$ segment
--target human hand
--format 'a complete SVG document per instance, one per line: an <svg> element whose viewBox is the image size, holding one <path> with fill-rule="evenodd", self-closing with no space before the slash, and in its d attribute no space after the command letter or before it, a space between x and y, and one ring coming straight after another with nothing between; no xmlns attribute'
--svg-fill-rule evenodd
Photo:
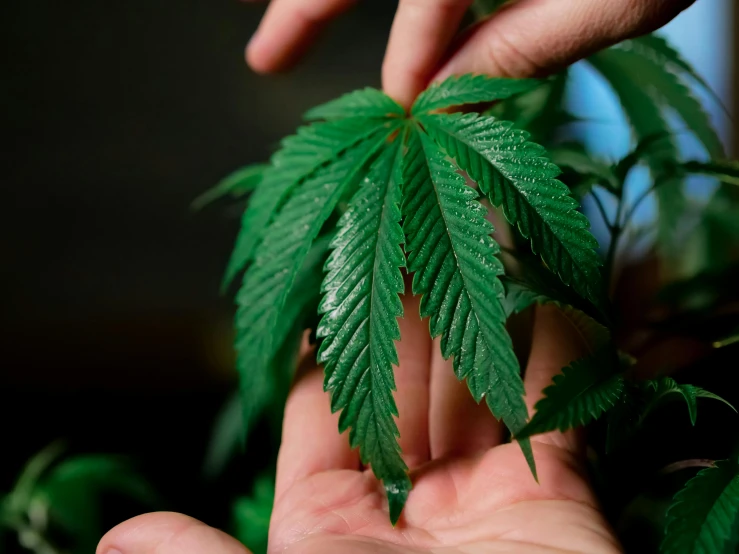
<svg viewBox="0 0 739 554"><path fill-rule="evenodd" d="M544 553L565 552L595 554L620 552L617 542L600 512L582 466L584 444L579 433L552 433L531 437L540 483L535 482L517 444L500 444L503 430L484 404L477 406L463 383L457 381L449 361L444 361L428 337L427 324L418 316L418 297L405 297L405 315L400 323L403 340L397 345L400 363L396 371L399 438L414 486L397 527L389 524L385 492L370 470L361 467L356 451L351 450L346 436L337 433L337 416L330 413L328 394L322 391L322 372L308 355L286 405L282 444L278 460L275 504L271 522L269 551L296 554L421 554ZM182 515L161 513L141 516L112 529L101 541L97 554L244 554L248 552L235 539ZM525 377L529 411L559 369L582 354L587 345L570 332L565 318L553 307L537 308L534 325L534 338Z"/></svg>
<svg viewBox="0 0 739 554"><path fill-rule="evenodd" d="M514 77L530 77L557 69L622 40L652 31L667 23L694 0L520 0L509 3L492 17L457 37L459 25L472 0L399 0L384 61L382 74L384 91L407 107L429 83L453 74L476 73ZM272 0L258 29L247 48L246 57L252 68L259 72L272 72L285 69L300 59L309 45L324 25L353 4L353 0Z"/></svg>

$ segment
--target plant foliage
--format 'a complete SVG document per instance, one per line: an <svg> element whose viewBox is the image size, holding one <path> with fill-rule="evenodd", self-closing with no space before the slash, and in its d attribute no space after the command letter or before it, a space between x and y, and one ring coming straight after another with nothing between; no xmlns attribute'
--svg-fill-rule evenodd
<svg viewBox="0 0 739 554"><path fill-rule="evenodd" d="M627 41L593 56L588 62L607 80L621 104L634 133L636 146L627 156L613 163L592 157L581 144L560 144L548 150L531 138L549 141L558 126L574 119L561 107L567 81L566 72L546 80L494 78L482 75L453 76L421 93L408 113L381 91L367 87L307 111L309 124L284 141L267 165L239 172L208 195L251 193L224 281L225 287L243 271L236 312L236 350L246 428L278 396L276 382L288 383L303 330L314 330L332 410L340 412L339 427L386 488L392 522L396 523L412 487L398 442L397 418L402 418L393 396L403 294L421 295L421 316L429 319L429 332L477 402L485 401L493 416L503 421L519 444L535 477L536 468L529 440L535 434L585 425L607 414L610 447L636 432L648 414L673 392L682 395L695 425L698 397L720 398L698 387L679 383L668 377L645 381L631 370L634 360L618 348L609 297L620 240L640 202L654 194L659 211L656 223L659 245L674 252L679 223L691 207L682 189L686 175L699 173L732 185L739 182L736 163L724 161L722 144L690 87L706 85L695 72L661 37L651 35ZM570 363L551 383L528 420L519 358L506 328L507 319L538 304L553 304L589 350L587 355ZM687 161L681 160L667 113L675 112L712 159ZM592 197L610 234L608 248L600 252L580 202ZM629 172L642 163L650 169L653 183L636 201L625 191ZM500 209L502 230L511 232L516 249L501 248L489 217L489 206ZM728 221L725 192L719 191L713 209ZM602 197L616 205L615 217L603 207ZM412 274L412 290L405 290L403 272Z"/></svg>

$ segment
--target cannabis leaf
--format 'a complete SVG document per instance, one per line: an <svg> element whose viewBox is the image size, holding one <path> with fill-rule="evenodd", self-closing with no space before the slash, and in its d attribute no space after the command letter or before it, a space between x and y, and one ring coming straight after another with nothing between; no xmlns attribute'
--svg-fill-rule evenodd
<svg viewBox="0 0 739 554"><path fill-rule="evenodd" d="M661 548L662 554L733 554L739 543L739 533L735 532L739 519L739 464L735 455L730 459L717 462L715 466L701 471L676 495L667 513L666 533Z"/></svg>
<svg viewBox="0 0 739 554"><path fill-rule="evenodd" d="M253 164L235 171L223 179L212 188L208 190L193 201L191 205L193 210L200 210L206 206L226 196L230 196L238 198L253 190L260 182L265 171L269 166L266 164Z"/></svg>
<svg viewBox="0 0 739 554"><path fill-rule="evenodd" d="M500 302L503 295L503 287L498 277L503 271L502 265L495 257L498 247L491 237L492 226L485 218L486 209L476 200L477 195L433 141L417 127L410 132L403 168L403 203L404 227L409 270L413 273L413 293L422 295L421 317L430 317L430 330L432 337L441 336L441 352L445 359L452 357L454 370L460 380L466 379L474 398L479 402L484 396L493 414L504 422L515 435L524 426L528 412L522 397L524 392L517 360L513 352L510 338L505 329L505 315ZM524 439L520 443L531 469L535 471L530 443Z"/></svg>
<svg viewBox="0 0 739 554"><path fill-rule="evenodd" d="M535 413L528 425L518 433L517 438L529 436L555 430L565 431L571 428L584 425L598 418L618 401L624 386L623 376L619 373L620 363L612 347L608 345L598 349L595 353L575 361L563 369L561 374L553 377L553 384L543 390L544 396L535 406Z"/></svg>
<svg viewBox="0 0 739 554"><path fill-rule="evenodd" d="M333 250L326 265L327 274L323 284L324 296L318 311L324 314L317 331L317 337L324 337L317 357L325 368L324 388L331 392L331 411L342 410L339 422L340 432L350 428L350 442L353 448L359 446L362 462L371 465L376 476L383 481L388 496L391 522L395 525L412 486L396 440L399 433L393 417L399 415L391 392L395 390L392 366L399 363L394 341L401 338L397 319L403 312L399 295L404 290L401 269L405 264L401 246L403 235L400 223L400 150L396 144L385 149L375 163L339 221L337 234L332 244Z"/></svg>
<svg viewBox="0 0 739 554"><path fill-rule="evenodd" d="M505 99L517 94L524 93L538 86L542 82L535 79L515 79L490 77L485 75L466 74L459 76L450 76L442 82L433 84L419 95L411 108L411 114L416 116L437 110L468 104L474 104Z"/></svg>
<svg viewBox="0 0 739 554"><path fill-rule="evenodd" d="M664 377L647 382L646 386L651 389L652 393L648 399L645 409L640 418L642 420L660 403L663 398L672 393L676 393L682 395L687 405L690 418L691 424L695 426L697 415L697 397L708 398L720 401L727 405L736 412L736 409L728 402L719 396L706 390L696 386L688 384L679 384L670 377Z"/></svg>
<svg viewBox="0 0 739 554"><path fill-rule="evenodd" d="M304 115L304 119L309 120L327 119L326 120L349 118L371 118L404 117L406 112L400 105L382 92L376 89L368 87L367 88L351 92L331 101L308 110Z"/></svg>
<svg viewBox="0 0 739 554"><path fill-rule="evenodd" d="M351 148L333 163L321 168L311 177L297 186L264 233L264 240L256 249L254 262L246 273L237 297L236 330L237 367L240 373L242 394L248 395L251 388L264 381L275 346L274 336L287 295L316 235L333 210L344 189L357 178L363 168L382 145L393 129L385 128L376 132L370 140L366 140Z"/></svg>
<svg viewBox="0 0 739 554"><path fill-rule="evenodd" d="M501 206L507 219L518 227L522 235L531 241L532 250L540 255L549 268L558 274L564 283L570 285L581 295L592 302L602 311L606 311L602 280L599 268L601 262L595 250L597 243L589 231L589 222L578 210L578 206L565 185L556 179L559 169L546 158L542 147L527 140L527 133L513 128L511 124L475 114L429 115L418 117L428 132L477 184L495 206Z"/></svg>
<svg viewBox="0 0 739 554"><path fill-rule="evenodd" d="M640 83L662 108L668 107L674 110L701 142L712 157L723 157L724 148L703 107L690 90L680 75L669 71L670 65L665 65L662 59L653 55L656 50L645 48L649 40L638 39L625 41L605 52L595 55L615 57L622 68L627 69L634 83ZM638 75L639 80L634 82L633 77Z"/></svg>
<svg viewBox="0 0 739 554"><path fill-rule="evenodd" d="M253 194L242 218L241 227L232 255L227 267L222 286L224 291L236 276L253 259L255 251L275 213L300 183L311 176L323 165L335 159L349 148L379 131L385 122L371 119L349 119L319 123L300 128L296 134L283 140L281 149L272 156L271 167L264 171L261 180Z"/></svg>

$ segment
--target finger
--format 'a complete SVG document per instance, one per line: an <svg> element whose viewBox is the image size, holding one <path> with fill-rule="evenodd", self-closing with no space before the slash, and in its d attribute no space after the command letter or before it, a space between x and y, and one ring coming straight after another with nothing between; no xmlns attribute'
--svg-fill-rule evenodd
<svg viewBox="0 0 739 554"><path fill-rule="evenodd" d="M200 554L204 553L215 554L249 554L248 550L236 540L228 535L201 522L181 514L162 512L142 515L129 520L110 530L101 540L95 554Z"/></svg>
<svg viewBox="0 0 739 554"><path fill-rule="evenodd" d="M394 370L397 389L395 398L399 414L397 421L400 437L399 441L405 462L411 468L417 467L430 459L429 440L429 398L431 343L427 322L420 318L420 296L414 296L409 292L403 297L404 315L399 321L401 339L396 345L398 353L399 365ZM410 292L410 285L405 287Z"/></svg>
<svg viewBox="0 0 739 554"><path fill-rule="evenodd" d="M246 54L247 61L254 71L261 73L278 71L286 69L300 59L305 51L325 24L353 5L353 0L272 0L256 32L247 47Z"/></svg>
<svg viewBox="0 0 739 554"><path fill-rule="evenodd" d="M400 0L397 12L392 26L382 71L384 91L407 108L420 91L424 89L450 43L471 0Z"/></svg>
<svg viewBox="0 0 739 554"><path fill-rule="evenodd" d="M440 80L450 75L472 72L515 77L527 77L557 69L624 39L651 31L666 23L691 4L693 0L580 0L572 2L557 0L521 0L505 7L470 33L433 79Z"/></svg>
<svg viewBox="0 0 739 554"><path fill-rule="evenodd" d="M551 306L536 306L533 328L532 345L524 381L527 407L530 414L535 413L534 406L543 396L543 389L552 384L552 378L571 362L589 353L590 347L558 308ZM557 431L533 436L532 441L555 445L576 454L581 454L585 446L581 431L569 431L563 434Z"/></svg>
<svg viewBox="0 0 739 554"><path fill-rule="evenodd" d="M350 448L347 433L340 434L338 430L338 413L331 414L329 393L323 391L323 371L315 362L314 354L311 352L304 357L296 375L296 381L286 403L283 423L282 440L278 456L276 483L276 498L300 479L324 471L340 469L359 469L358 453Z"/></svg>
<svg viewBox="0 0 739 554"><path fill-rule="evenodd" d="M437 339L434 346L431 365L430 424L430 446L432 459L451 456L468 456L487 450L500 443L502 435L502 426L493 416L485 402L476 403L465 382L460 382L455 375L451 360L443 360Z"/></svg>

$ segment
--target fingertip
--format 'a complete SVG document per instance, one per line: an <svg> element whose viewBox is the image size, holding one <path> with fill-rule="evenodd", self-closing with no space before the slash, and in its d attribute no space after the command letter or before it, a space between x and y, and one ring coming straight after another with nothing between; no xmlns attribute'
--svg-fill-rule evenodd
<svg viewBox="0 0 739 554"><path fill-rule="evenodd" d="M216 554L249 554L248 550L232 537L199 521L182 514L166 512L157 512L137 516L118 525L105 534L97 546L96 554L193 554L205 552Z"/></svg>
<svg viewBox="0 0 739 554"><path fill-rule="evenodd" d="M259 74L266 74L275 71L274 64L270 61L270 57L263 51L262 43L256 34L245 47L245 59L248 66L255 72Z"/></svg>

